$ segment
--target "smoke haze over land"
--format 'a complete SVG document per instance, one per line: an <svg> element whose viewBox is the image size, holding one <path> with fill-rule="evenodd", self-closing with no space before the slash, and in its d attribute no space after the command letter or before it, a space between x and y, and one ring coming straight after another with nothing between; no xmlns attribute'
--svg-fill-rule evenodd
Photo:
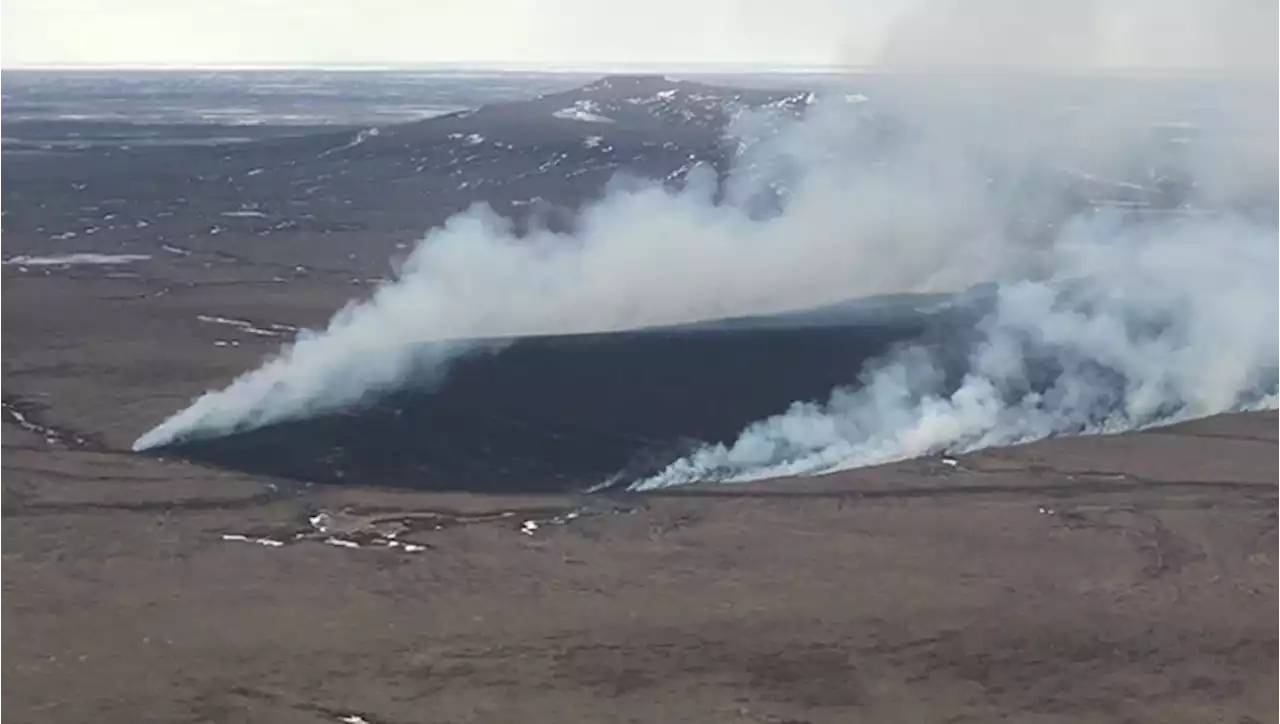
<svg viewBox="0 0 1280 724"><path fill-rule="evenodd" d="M1057 247L1054 280L1002 284L990 309L980 320L976 339L957 350L912 346L868 366L858 384L836 390L826 403L800 402L785 414L751 425L733 444L710 446L676 462L657 475L633 484L642 490L705 480L741 480L818 472L882 463L939 452L958 452L1037 439L1063 433L1112 432L1227 411L1275 407L1277 387L1277 248L1275 231L1230 219L1155 224L1148 228L1115 229L1103 219L1072 224ZM959 368L948 361L962 354Z"/></svg>
<svg viewBox="0 0 1280 724"><path fill-rule="evenodd" d="M204 398L139 441L141 449L189 435L214 435L344 407L429 369L442 371L449 360L476 347L460 340L632 328L804 308L874 294L960 290L1024 259L1001 233L995 199L964 170L962 159L920 155L910 146L882 172L843 166L838 143L849 152L880 153L858 129L835 125L846 117L842 110L793 124L743 150L746 158L761 158L757 176L733 183L731 195L747 204L776 179L785 177L790 195L782 211L757 220L736 204L712 204L717 179L710 169L695 174L680 192L650 182L626 182L584 211L572 236L539 230L519 239L506 222L482 207L455 218L427 237L399 271L398 280L337 314L323 333L305 335L275 360ZM852 139L836 136L852 129ZM909 242L912 254L899 253Z"/></svg>
<svg viewBox="0 0 1280 724"><path fill-rule="evenodd" d="M1030 2L1015 0L924 0L904 6L888 23L875 63L880 69L922 71L1075 72L1120 71L1211 74L1272 74L1276 72L1277 4L1263 0L1097 0Z"/></svg>
<svg viewBox="0 0 1280 724"><path fill-rule="evenodd" d="M1277 243L1275 207L1266 201L1260 215L1169 216L1149 223L1124 224L1115 213L1076 217L1056 229L1048 279L1003 282L977 324L977 336L943 350L915 344L866 367L857 384L835 390L827 402L799 401L788 412L752 425L731 444L710 445L631 485L640 491L705 480L746 480L870 465L939 452L957 452L1069 433L1112 432L1226 411L1277 406ZM1275 3L1080 3L958 2L930 1L895 24L881 60L886 67L907 70L1087 71L1123 67L1219 74L1217 81L1189 85L1201 99L1216 98L1217 107L1184 126L1205 132L1195 149L1156 148L1140 162L1142 139L1131 130L1152 112L1188 111L1187 104L1153 105L1151 96L1114 97L1067 131L1085 142L1056 162L1123 168L1136 161L1185 175L1189 205L1222 206L1275 198ZM1001 146L1040 161L1053 155L1046 136L1028 135L998 123L991 130L1013 130ZM969 82L969 90L990 91L989 77ZM986 122L1001 116L980 105L978 116Z"/></svg>
<svg viewBox="0 0 1280 724"><path fill-rule="evenodd" d="M1275 101L1271 51L1275 8L1261 3L1036 3L928 1L894 23L885 38L882 62L887 69L1001 69L1033 72L1030 76L866 78L855 96L820 97L799 120L762 112L739 112L728 130L737 145L728 177L703 168L679 190L627 178L583 211L572 234L535 230L521 237L486 208L473 209L428 234L391 283L336 315L326 330L303 335L276 359L202 398L137 441L138 450L342 409L406 384L426 385L462 354L500 352L503 337L631 328L790 310L882 294L957 292L988 281L999 285L974 313L976 332L951 339L945 349L920 345L879 360L824 403L805 402L747 429L735 443L709 446L677 462L639 487L821 470L1066 433L1119 430L1174 418L1275 404L1277 352ZM1037 72L1091 70L1118 65L1204 71L1213 77L1108 80ZM1125 211L1137 199L1151 208L1137 217Z"/></svg>

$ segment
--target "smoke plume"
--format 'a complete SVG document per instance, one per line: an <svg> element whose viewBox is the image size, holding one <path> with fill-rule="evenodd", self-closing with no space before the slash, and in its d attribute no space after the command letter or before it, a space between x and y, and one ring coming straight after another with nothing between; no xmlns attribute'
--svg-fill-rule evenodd
<svg viewBox="0 0 1280 724"><path fill-rule="evenodd" d="M1082 78L1070 75L872 76L856 80L858 95L837 93L810 106L801 120L744 112L728 128L738 147L727 179L697 168L682 189L623 178L583 211L572 234L535 229L521 236L490 210L478 206L428 234L390 282L221 390L209 392L135 442L135 450L236 432L362 404L406 384L429 385L462 355L496 353L514 336L622 329L791 310L879 294L957 292L987 281L998 284L973 336L955 340L944 352L924 346L901 351L862 371L859 383L751 426L734 444L708 446L639 486L818 470L1073 432L1101 432L1274 402L1277 341L1275 87L1254 54L1225 41L1191 48L1177 66L1213 69L1212 78ZM941 23L959 4L925 2L892 31L885 45L887 66L934 69L974 47L973 37L939 45L934 39L951 28L998 44L1013 17L1023 51L994 56L982 67L1023 64L1038 72L1116 35L1099 13L1063 16L1072 44L1037 44L1028 32L1050 39L1053 13L1000 15L1009 2L973 3L992 10ZM1248 26L1210 13L1230 37L1250 38ZM1161 208L1136 220L1123 209L1144 204ZM1031 48L1050 53L1031 63L1023 58Z"/></svg>
<svg viewBox="0 0 1280 724"><path fill-rule="evenodd" d="M1064 433L1105 433L1234 410L1276 407L1278 336L1276 231L1233 219L1202 220L1118 229L1102 218L1072 223L1056 248L1052 280L1011 282L999 288L963 358L959 383L952 381L946 356L957 352L914 345L868 365L857 385L836 390L825 404L797 403L784 414L753 424L730 445L709 446L673 463L658 475L632 484L639 491L705 480L735 481L823 472L945 452L958 453L989 446L1024 442Z"/></svg>
<svg viewBox="0 0 1280 724"><path fill-rule="evenodd" d="M188 438L214 436L343 408L423 375L443 374L449 361L478 349L501 348L503 338L538 334L602 331L796 309L881 293L955 291L1025 262L1021 251L1002 230L1001 190L974 182L967 160L954 154L928 153L916 142L884 150L856 105L838 99L801 122L744 115L738 173L727 192L739 203L713 204L718 179L711 169L696 169L680 191L641 181L620 182L599 202L583 210L574 234L537 230L519 238L507 222L483 206L459 215L425 238L390 283L338 313L323 332L305 334L268 364L205 396L137 441L135 448L145 449ZM767 201L785 186L785 199ZM867 158L854 166L844 161L860 156ZM777 203L781 209L752 212Z"/></svg>
<svg viewBox="0 0 1280 724"><path fill-rule="evenodd" d="M826 402L798 401L786 412L751 425L732 443L706 446L630 487L641 491L706 480L739 481L865 466L941 452L955 453L1067 434L1115 432L1228 411L1277 407L1278 327L1275 92L1276 4L1252 0L1225 2L1123 0L1119 2L1025 3L1014 0L925 0L893 22L882 49L881 67L926 73L890 90L918 116L945 106L946 124L985 127L1002 139L996 152L1007 171L1047 163L1063 168L1107 168L1115 189L1182 184L1181 213L1134 221L1115 211L1073 214L1055 226L1040 279L1003 279L977 316L976 334L905 347L865 366L856 384L835 390ZM1095 97L1106 71L1159 71L1134 85L1144 92ZM1166 113L1165 127L1186 129L1193 137L1144 138L1134 130L1157 122ZM1021 197L1001 210L1006 216L1043 208L1044 197ZM1061 125L1051 112L1066 107L1077 117ZM975 72L939 83L934 73ZM1024 86L999 74L1030 73ZM1169 82L1171 69L1198 82ZM1080 72L1092 74L1083 85L1065 80ZM975 135L947 135L949 141L971 142ZM1055 131L1028 133L1019 123ZM1074 105L1087 96L1100 106Z"/></svg>

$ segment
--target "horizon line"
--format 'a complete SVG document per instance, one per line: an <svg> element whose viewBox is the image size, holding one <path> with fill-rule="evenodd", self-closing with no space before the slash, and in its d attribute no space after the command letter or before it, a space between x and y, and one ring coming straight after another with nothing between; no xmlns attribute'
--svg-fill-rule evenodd
<svg viewBox="0 0 1280 724"><path fill-rule="evenodd" d="M1086 76L1109 75L1148 76L1253 76L1230 67L1159 67L1125 66L1085 68L1035 68L963 67L949 68L870 65L804 64L773 64L742 62L638 62L634 63L600 62L551 63L506 61L354 62L331 63L260 62L190 63L23 63L7 65L0 61L0 71L127 72L259 72L282 71L339 72L470 72L496 73L513 72L556 74L581 74L732 73L820 75L848 74L869 75L1067 75Z"/></svg>
<svg viewBox="0 0 1280 724"><path fill-rule="evenodd" d="M776 64L739 62L685 62L649 63L588 62L556 63L504 61L452 61L395 63L383 62L325 62L311 63L283 62L230 62L207 63L153 63L131 62L114 63L76 62L47 62L7 64L0 63L0 70L293 70L410 70L505 71L533 71L553 73L576 73L655 70L750 69L765 72L846 72L863 70L860 66L813 64Z"/></svg>

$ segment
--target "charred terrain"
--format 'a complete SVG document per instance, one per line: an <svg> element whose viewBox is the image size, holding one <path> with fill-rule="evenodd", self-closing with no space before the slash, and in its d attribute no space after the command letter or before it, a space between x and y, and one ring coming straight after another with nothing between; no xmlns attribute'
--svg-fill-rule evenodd
<svg viewBox="0 0 1280 724"><path fill-rule="evenodd" d="M573 210L621 170L678 184L698 161L724 168L723 123L734 104L802 113L808 91L748 89L646 76L537 80L535 100L447 98L423 121L359 117L333 123L184 124L167 117L118 127L80 120L70 145L66 120L5 118L3 535L6 709L14 721L45 722L814 722L1275 722L1277 416L1272 412L1227 415L1119 436L1064 438L957 457L933 457L814 478L688 487L659 493L581 492L621 466L660 466L690 440L721 440L795 399L819 398L866 359L939 323L910 305L891 316L819 315L783 325L761 320L616 334L533 339L467 357L438 392L396 395L363 409L137 455L132 441L206 389L220 387L379 282L425 229L480 200L517 221L571 226ZM1109 199L1144 212L1176 205L1177 188L1110 190ZM1095 181L1079 177L1077 198L1095 199Z"/></svg>

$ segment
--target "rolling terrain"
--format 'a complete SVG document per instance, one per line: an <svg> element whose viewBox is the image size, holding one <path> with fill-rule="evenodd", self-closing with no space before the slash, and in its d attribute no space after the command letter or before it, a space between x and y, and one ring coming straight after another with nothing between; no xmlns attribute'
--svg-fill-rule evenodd
<svg viewBox="0 0 1280 724"><path fill-rule="evenodd" d="M3 538L6 709L15 721L44 722L678 722L1257 722L1276 721L1276 413L1232 414L1118 436L1064 438L961 456L937 456L814 478L678 488L656 493L582 493L583 484L648 450L660 462L678 437L715 438L791 399L820 395L886 344L920 334L921 318L772 325L768 320L519 342L497 355L465 360L437 406L382 405L145 456L129 452L135 438L204 391L224 385L392 274L387 262L451 212L484 201L519 221L538 211L556 225L620 169L676 184L696 160L721 168L730 152L721 138L729 101L800 114L809 93L626 76L589 80L421 120L259 129L248 142L5 150ZM1112 186L1073 176L1082 203L1122 200L1145 212L1176 207L1176 190ZM804 371L781 386L763 385L782 369Z"/></svg>

